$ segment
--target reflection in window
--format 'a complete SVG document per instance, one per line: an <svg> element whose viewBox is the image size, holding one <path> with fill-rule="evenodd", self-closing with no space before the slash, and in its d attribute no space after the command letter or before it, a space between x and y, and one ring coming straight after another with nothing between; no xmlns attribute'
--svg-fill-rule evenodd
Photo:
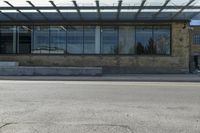
<svg viewBox="0 0 200 133"><path fill-rule="evenodd" d="M116 27L104 27L106 26L102 27L101 32L101 50L102 54L117 54L118 52L118 28Z"/></svg>
<svg viewBox="0 0 200 133"><path fill-rule="evenodd" d="M33 53L40 54L95 54L140 54L156 54L169 55L171 51L171 30L170 26L114 26L63 26L7 26L0 26L0 54L10 54L14 53L25 54ZM193 38L194 44L199 44L200 40L199 34L196 34Z"/></svg>
<svg viewBox="0 0 200 133"><path fill-rule="evenodd" d="M169 55L170 53L170 27L166 26L158 27L160 26L155 26L154 29L154 43L156 47L156 53L158 54L162 54Z"/></svg>
<svg viewBox="0 0 200 133"><path fill-rule="evenodd" d="M119 29L119 54L135 54L135 27L131 26L120 26Z"/></svg>
<svg viewBox="0 0 200 133"><path fill-rule="evenodd" d="M82 54L83 52L83 27L81 26L69 26L67 29L67 52L71 54Z"/></svg>
<svg viewBox="0 0 200 133"><path fill-rule="evenodd" d="M18 53L23 54L30 54L31 52L31 37L32 27L28 26L19 26L18 28L19 36L18 43L19 41L18 48Z"/></svg>
<svg viewBox="0 0 200 133"><path fill-rule="evenodd" d="M87 54L95 54L95 26L85 26L84 29L84 53Z"/></svg>
<svg viewBox="0 0 200 133"><path fill-rule="evenodd" d="M11 54L16 53L16 27L14 26L1 26L0 29L0 53L3 54Z"/></svg>
<svg viewBox="0 0 200 133"><path fill-rule="evenodd" d="M137 54L156 54L156 50L154 45L152 31L152 27L150 26L137 26L136 29L136 36L137 50Z"/></svg>
<svg viewBox="0 0 200 133"><path fill-rule="evenodd" d="M66 28L63 26L51 26L50 29L50 54L64 54L66 51Z"/></svg>
<svg viewBox="0 0 200 133"><path fill-rule="evenodd" d="M32 51L32 53L41 54L48 54L49 52L49 27L47 26L35 26L34 29L34 44L32 48L33 48Z"/></svg>

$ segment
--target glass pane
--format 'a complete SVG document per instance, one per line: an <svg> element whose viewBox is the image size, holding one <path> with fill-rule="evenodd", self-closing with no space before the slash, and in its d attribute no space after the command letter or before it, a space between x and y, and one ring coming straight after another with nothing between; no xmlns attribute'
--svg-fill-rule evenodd
<svg viewBox="0 0 200 133"><path fill-rule="evenodd" d="M95 26L85 26L84 29L84 53L87 54L95 54Z"/></svg>
<svg viewBox="0 0 200 133"><path fill-rule="evenodd" d="M153 42L152 31L152 27L150 26L137 26L136 29L136 38L137 50L137 54L156 54L156 50Z"/></svg>
<svg viewBox="0 0 200 133"><path fill-rule="evenodd" d="M3 54L11 54L16 53L16 27L14 26L1 26L0 29L0 53Z"/></svg>
<svg viewBox="0 0 200 133"><path fill-rule="evenodd" d="M119 54L135 54L135 27L133 26L120 26L119 29Z"/></svg>
<svg viewBox="0 0 200 133"><path fill-rule="evenodd" d="M34 44L32 49L32 53L41 54L49 54L49 27L47 26L35 26L34 29Z"/></svg>
<svg viewBox="0 0 200 133"><path fill-rule="evenodd" d="M28 26L20 26L18 27L19 29L19 35L18 33L19 37L18 48L18 53L23 54L27 54L31 53L31 37L32 27Z"/></svg>
<svg viewBox="0 0 200 133"><path fill-rule="evenodd" d="M158 54L162 54L169 55L170 53L170 27L166 26L162 26L162 27L157 26L155 27L154 28L154 43L156 47L156 53Z"/></svg>
<svg viewBox="0 0 200 133"><path fill-rule="evenodd" d="M83 27L81 26L69 26L67 29L67 52L71 54L82 54L83 52Z"/></svg>
<svg viewBox="0 0 200 133"><path fill-rule="evenodd" d="M102 54L117 54L118 52L118 28L116 27L104 27L106 26L102 27L101 32L101 50Z"/></svg>
<svg viewBox="0 0 200 133"><path fill-rule="evenodd" d="M66 53L66 28L63 26L51 26L50 29L50 53L53 54L62 54Z"/></svg>
<svg viewBox="0 0 200 133"><path fill-rule="evenodd" d="M200 34L195 34L193 37L193 44L198 45L200 44Z"/></svg>

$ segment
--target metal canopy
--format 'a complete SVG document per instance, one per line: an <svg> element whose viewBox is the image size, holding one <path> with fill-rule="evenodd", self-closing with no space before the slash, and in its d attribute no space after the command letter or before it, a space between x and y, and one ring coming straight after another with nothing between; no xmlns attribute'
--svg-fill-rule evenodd
<svg viewBox="0 0 200 133"><path fill-rule="evenodd" d="M101 20L101 14L100 10L99 1L96 1L97 12L98 14L98 19Z"/></svg>
<svg viewBox="0 0 200 133"><path fill-rule="evenodd" d="M21 12L21 10L15 7L7 1L3 1L10 6L10 8L14 9L18 11L18 13L22 14L27 20L31 20L31 18L27 15L25 13Z"/></svg>
<svg viewBox="0 0 200 133"><path fill-rule="evenodd" d="M138 17L143 8L146 1L147 0L142 0L142 2L137 13L136 14L134 18L136 20Z"/></svg>
<svg viewBox="0 0 200 133"><path fill-rule="evenodd" d="M39 14L45 18L45 20L49 21L47 20L49 20L40 10L35 7L35 6L31 1L27 1L27 3L29 3L32 7L36 8L36 9Z"/></svg>
<svg viewBox="0 0 200 133"><path fill-rule="evenodd" d="M173 19L181 13L182 13L184 9L185 9L196 0L190 0L186 5L181 8L181 10L174 15L172 16L172 20Z"/></svg>
<svg viewBox="0 0 200 133"><path fill-rule="evenodd" d="M160 13L165 9L167 5L171 0L166 0L162 7L159 9L159 11L154 14L153 16L154 20L159 14Z"/></svg>
<svg viewBox="0 0 200 133"><path fill-rule="evenodd" d="M60 11L53 1L49 1L59 14L63 20L67 20L65 18Z"/></svg>
<svg viewBox="0 0 200 133"><path fill-rule="evenodd" d="M72 1L72 5L65 5L59 6L53 1L49 1L50 5L46 6L38 6L34 4L30 1L26 1L30 6L17 6L8 1L4 1L8 6L0 6L0 22L31 22L56 22L63 21L61 22L76 21L80 22L85 21L178 21L188 21L192 19L200 19L200 5L197 5L194 3L199 1L197 0L189 0L183 5L178 5L168 4L173 0L166 0L160 5L151 5L145 4L150 0L143 0L137 5L124 5L122 0L118 0L118 4L114 5L110 4L111 5L103 5L98 0L94 2L94 5L81 5L76 1Z"/></svg>
<svg viewBox="0 0 200 133"><path fill-rule="evenodd" d="M117 13L117 20L119 20L121 8L122 2L122 0L119 0Z"/></svg>
<svg viewBox="0 0 200 133"><path fill-rule="evenodd" d="M76 2L77 1L72 1L76 10L77 10L77 12L80 18L80 20L83 20L80 10Z"/></svg>

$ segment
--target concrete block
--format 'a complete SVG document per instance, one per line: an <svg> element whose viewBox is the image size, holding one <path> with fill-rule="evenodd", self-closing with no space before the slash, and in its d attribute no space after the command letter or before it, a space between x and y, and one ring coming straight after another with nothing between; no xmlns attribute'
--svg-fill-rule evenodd
<svg viewBox="0 0 200 133"><path fill-rule="evenodd" d="M23 67L19 66L21 67L0 67L0 75L3 76L95 76L102 75L102 68L100 67Z"/></svg>
<svg viewBox="0 0 200 133"><path fill-rule="evenodd" d="M19 63L18 62L10 61L0 61L0 67L15 67L19 66Z"/></svg>

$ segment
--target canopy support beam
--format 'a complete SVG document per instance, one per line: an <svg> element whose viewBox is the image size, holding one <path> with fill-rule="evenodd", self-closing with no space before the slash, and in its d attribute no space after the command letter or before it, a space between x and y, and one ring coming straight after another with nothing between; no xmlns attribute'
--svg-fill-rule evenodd
<svg viewBox="0 0 200 133"><path fill-rule="evenodd" d="M197 12L193 13L190 17L190 19L192 19L198 15L200 14L200 12Z"/></svg>
<svg viewBox="0 0 200 133"><path fill-rule="evenodd" d="M77 5L76 1L72 0L74 1L72 1L76 9L79 16L81 20L83 20L80 10L79 6Z"/></svg>
<svg viewBox="0 0 200 133"><path fill-rule="evenodd" d="M94 1L96 2L97 11L99 20L101 20L101 13L100 9L99 2L98 0Z"/></svg>
<svg viewBox="0 0 200 133"><path fill-rule="evenodd" d="M31 18L29 17L18 9L18 8L15 7L7 1L4 1L4 2L14 9L16 10L21 14L28 20L31 20Z"/></svg>
<svg viewBox="0 0 200 133"><path fill-rule="evenodd" d="M65 18L58 8L53 1L49 1L59 14L62 18L63 20L67 20Z"/></svg>
<svg viewBox="0 0 200 133"><path fill-rule="evenodd" d="M119 0L118 5L117 16L117 20L119 20L121 9L122 4L122 0Z"/></svg>
<svg viewBox="0 0 200 133"><path fill-rule="evenodd" d="M155 18L164 10L167 5L171 0L166 0L162 7L160 8L158 12L153 15L153 18Z"/></svg>
<svg viewBox="0 0 200 133"><path fill-rule="evenodd" d="M177 16L183 12L183 10L184 10L191 4L196 0L190 0L186 5L181 8L179 12L178 12L170 18L173 19L177 17Z"/></svg>
<svg viewBox="0 0 200 133"><path fill-rule="evenodd" d="M10 20L15 20L7 14L2 12L1 10L0 13L1 14L2 14L8 18Z"/></svg>
<svg viewBox="0 0 200 133"><path fill-rule="evenodd" d="M134 18L136 20L138 17L143 8L146 1L147 0L142 0L142 2L139 8L137 13L136 14Z"/></svg>
<svg viewBox="0 0 200 133"><path fill-rule="evenodd" d="M44 19L48 21L48 18L38 9L36 7L31 1L27 1L27 3L28 3L33 7L34 7L37 12L44 18L46 18Z"/></svg>

